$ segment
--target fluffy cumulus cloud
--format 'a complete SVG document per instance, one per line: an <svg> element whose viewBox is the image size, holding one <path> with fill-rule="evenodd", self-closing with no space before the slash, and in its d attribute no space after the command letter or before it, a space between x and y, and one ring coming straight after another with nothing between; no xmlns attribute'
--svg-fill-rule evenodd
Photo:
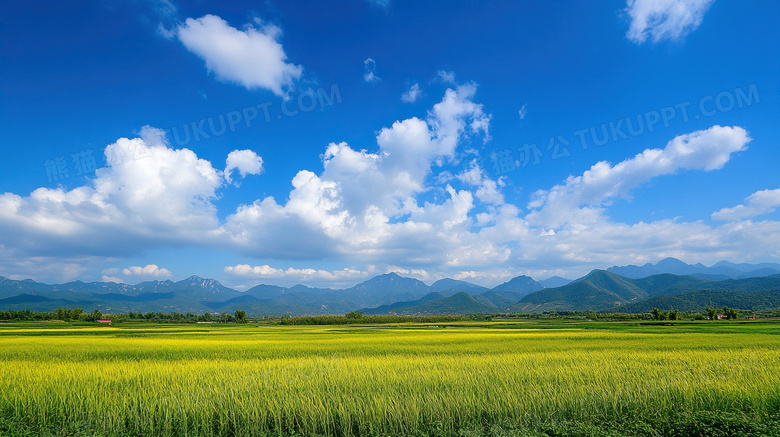
<svg viewBox="0 0 780 437"><path fill-rule="evenodd" d="M149 264L143 267L139 266L131 266L123 269L122 272L125 276L139 276L145 278L166 278L171 276L171 273L168 269L162 268L155 264Z"/></svg>
<svg viewBox="0 0 780 437"><path fill-rule="evenodd" d="M323 171L319 174L306 170L300 171L292 181L293 188L286 203L280 205L274 198L267 198L242 207L227 219L224 229L238 247L245 247L245 253L257 256L272 256L287 250L299 257L341 256L372 262L399 263L405 259L416 259L421 262L437 262L448 256L435 247L443 242L456 243L455 230L466 230L469 224L468 214L474 205L474 195L467 190L457 190L451 186L443 187L439 202L419 202L417 196L429 189L427 182L434 169L455 159L457 145L468 137L487 138L490 117L473 99L476 92L476 85L466 84L446 91L443 99L432 108L425 119L415 118L398 121L378 132L377 151L357 150L344 143L330 143L323 155Z"/></svg>
<svg viewBox="0 0 780 437"><path fill-rule="evenodd" d="M630 18L630 26L626 35L628 39L639 44L645 42L648 38L655 43L665 40L678 40L697 28L701 23L704 15L715 0L628 0L626 11Z"/></svg>
<svg viewBox="0 0 780 437"><path fill-rule="evenodd" d="M223 19L214 15L206 15L197 19L189 18L175 29L175 35L187 49L205 61L207 69L215 74L218 79L239 84L250 90L260 88L269 90L280 96L284 96L294 85L295 81L301 77L302 67L288 62L286 53L278 41L281 35L281 29L275 25L263 23L257 18L253 24L247 24L242 31L231 26Z"/></svg>
<svg viewBox="0 0 780 437"><path fill-rule="evenodd" d="M152 247L198 244L215 244L221 233L214 203L217 192L226 182L223 173L188 149L169 148L163 131L145 126L138 139L121 138L104 149L109 167L97 169L95 178L85 185L69 190L62 188L38 188L27 197L11 193L0 194L0 239L13 248L17 256L45 257L50 256L124 256L137 253Z"/></svg>
<svg viewBox="0 0 780 437"><path fill-rule="evenodd" d="M716 220L735 220L748 219L760 215L773 212L780 206L780 189L767 189L761 191L755 192L745 199L745 203L732 207L724 208L712 214L712 218Z"/></svg>
<svg viewBox="0 0 780 437"><path fill-rule="evenodd" d="M227 182L231 184L232 180L231 174L235 171L238 171L241 177L243 178L250 174L253 175L260 175L263 171L263 159L253 151L248 149L245 150L235 150L229 153L226 162L226 167L224 171L224 176Z"/></svg>
<svg viewBox="0 0 780 437"><path fill-rule="evenodd" d="M617 197L629 198L630 190L655 177L672 174L685 170L702 170L709 171L721 168L734 153L744 150L751 139L743 128L714 126L708 129L678 136L669 142L664 149L648 149L633 157L614 165L604 161L598 162L580 176L571 176L563 183L546 190L536 192L528 206L534 209L528 216L530 222L537 225L554 228L566 223L586 223L599 220L603 203L609 199Z"/></svg>
<svg viewBox="0 0 780 437"><path fill-rule="evenodd" d="M401 97L401 101L408 103L414 103L418 99L422 92L421 87L420 89L419 83L414 83L410 88L410 89L403 93Z"/></svg>

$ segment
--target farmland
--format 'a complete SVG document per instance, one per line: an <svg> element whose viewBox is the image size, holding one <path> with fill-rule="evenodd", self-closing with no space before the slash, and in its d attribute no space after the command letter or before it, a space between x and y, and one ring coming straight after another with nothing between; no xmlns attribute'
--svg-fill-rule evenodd
<svg viewBox="0 0 780 437"><path fill-rule="evenodd" d="M684 435L777 434L780 417L780 325L772 322L739 323L713 322L658 325L627 323L495 321L360 326L188 325L119 324L111 327L86 324L44 323L0 324L0 435L127 435L144 436L369 435Z"/></svg>

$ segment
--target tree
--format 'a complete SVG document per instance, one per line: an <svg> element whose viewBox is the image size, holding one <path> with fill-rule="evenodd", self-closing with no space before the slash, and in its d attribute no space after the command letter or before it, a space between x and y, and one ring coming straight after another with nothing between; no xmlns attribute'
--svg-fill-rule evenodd
<svg viewBox="0 0 780 437"><path fill-rule="evenodd" d="M353 311L348 313L344 316L348 319L360 319L363 317L363 313L358 311Z"/></svg>
<svg viewBox="0 0 780 437"><path fill-rule="evenodd" d="M678 310L674 309L675 310L671 310L668 312L669 320L678 320L680 317Z"/></svg>
<svg viewBox="0 0 780 437"><path fill-rule="evenodd" d="M76 308L69 311L68 318L71 320L77 321L79 320L82 313L83 313L83 309L81 308Z"/></svg>
<svg viewBox="0 0 780 437"><path fill-rule="evenodd" d="M234 312L235 318L237 323L246 323L246 312L242 310L239 309Z"/></svg>
<svg viewBox="0 0 780 437"><path fill-rule="evenodd" d="M724 306L723 311L724 314L728 320L733 320L738 318L738 312L734 309L727 306Z"/></svg>
<svg viewBox="0 0 780 437"><path fill-rule="evenodd" d="M92 321L96 321L102 319L103 315L98 309L96 309L92 312L91 317Z"/></svg>
<svg viewBox="0 0 780 437"><path fill-rule="evenodd" d="M652 313L654 320L662 320L662 312L656 307L652 309Z"/></svg>
<svg viewBox="0 0 780 437"><path fill-rule="evenodd" d="M711 320L716 320L717 318L718 313L716 309L711 307L708 307L705 313L708 319Z"/></svg>
<svg viewBox="0 0 780 437"><path fill-rule="evenodd" d="M66 310L62 308L58 308L55 312L55 319L58 320L66 320L68 312Z"/></svg>

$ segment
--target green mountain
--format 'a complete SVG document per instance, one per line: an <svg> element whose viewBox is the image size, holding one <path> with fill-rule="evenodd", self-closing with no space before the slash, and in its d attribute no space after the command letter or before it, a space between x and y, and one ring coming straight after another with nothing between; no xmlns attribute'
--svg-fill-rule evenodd
<svg viewBox="0 0 780 437"><path fill-rule="evenodd" d="M669 274L656 275L639 279L630 279L599 269L581 279L561 287L544 289L526 296L509 308L513 312L540 312L550 310L559 310L640 312L652 307L683 310L688 307L697 310L710 305L709 296L715 299L719 293L756 293L756 301L752 301L750 296L740 296L739 305L728 305L737 308L751 309L760 307L775 308L762 292L772 294L773 290L780 289L780 275L760 277L711 281L695 277ZM697 304L697 300L692 300L684 305L680 304L687 298L680 297L692 293L700 293L693 296L705 303Z"/></svg>
<svg viewBox="0 0 780 437"><path fill-rule="evenodd" d="M481 286L465 281L446 278L434 282L430 287L430 291L435 292L445 292L448 294L453 294L458 291L465 291L471 294L477 294L489 290L485 287Z"/></svg>
<svg viewBox="0 0 780 437"><path fill-rule="evenodd" d="M460 314L526 312L539 312L549 310L645 311L654 307L667 309L698 310L710 306L729 306L740 309L777 308L776 295L780 290L780 275L713 281L698 277L662 274L633 280L604 270L597 270L580 279L560 287L544 288L531 278L520 276L489 290L464 281L442 280L429 287L419 280L402 277L394 273L380 275L350 288L340 290L311 288L299 284L290 288L268 285L259 285L242 292L226 287L215 280L193 276L181 281L149 281L134 285L96 282L86 283L79 281L56 285L41 284L30 280L18 281L0 277L0 309L53 311L60 307L69 308L97 309L105 313L148 312L177 312L181 313L232 312L240 308L253 316L343 314L357 309L372 314Z"/></svg>
<svg viewBox="0 0 780 437"><path fill-rule="evenodd" d="M547 279L539 281L545 288L549 288L563 286L573 282L572 280L558 276L554 276Z"/></svg>
<svg viewBox="0 0 780 437"><path fill-rule="evenodd" d="M662 310L697 311L703 311L708 307L719 308L727 306L737 309L748 310L756 310L780 308L780 286L771 290L746 292L740 291L706 290L700 290L688 292L677 295L670 295L658 296L639 302L625 305L614 310L633 313L650 312L654 307Z"/></svg>
<svg viewBox="0 0 780 437"><path fill-rule="evenodd" d="M500 312L507 312L511 306L526 295L528 294L514 291L505 291L492 289L478 295L488 300L500 310Z"/></svg>
<svg viewBox="0 0 780 437"><path fill-rule="evenodd" d="M780 273L780 264L773 263L751 264L736 264L725 261L718 262L709 268L700 263L689 264L674 258L666 258L654 264L648 263L642 266L631 265L625 266L614 266L607 269L609 272L633 279L668 273L676 275L688 275L711 280L738 279L750 277L768 276Z"/></svg>
<svg viewBox="0 0 780 437"><path fill-rule="evenodd" d="M103 312L177 312L181 313L230 312L241 309L253 316L274 315L298 315L341 314L362 308L418 299L430 292L430 287L418 280L391 273L378 276L344 290L320 289L297 285L289 288L270 285L259 285L242 292L226 287L215 280L192 276L181 281L151 281L133 285L106 282L85 283L80 281L57 285L42 284L31 280L18 281L0 277L0 309L53 311L60 307L71 308L79 307L88 310L98 309Z"/></svg>
<svg viewBox="0 0 780 437"><path fill-rule="evenodd" d="M389 273L377 276L353 287L338 292L343 299L350 302L354 302L357 308L389 304L400 301L405 301L418 299L430 292L430 287L421 281L411 278L402 277L395 273Z"/></svg>
<svg viewBox="0 0 780 437"><path fill-rule="evenodd" d="M530 277L522 275L514 278L493 288L494 291L507 291L520 293L522 295L526 295L544 288L544 286Z"/></svg>
<svg viewBox="0 0 780 437"><path fill-rule="evenodd" d="M527 295L509 309L514 312L540 312L550 310L560 310L585 309L600 310L614 307L623 303L636 301L648 297L648 293L630 282L627 278L601 270L595 270L585 277L561 287L547 288Z"/></svg>
<svg viewBox="0 0 780 437"><path fill-rule="evenodd" d="M498 307L483 297L471 295L464 291L462 291L450 296L445 296L440 293L432 293L416 301L398 303L391 305L381 306L377 308L362 310L367 314L424 315L469 314L488 314L500 312Z"/></svg>

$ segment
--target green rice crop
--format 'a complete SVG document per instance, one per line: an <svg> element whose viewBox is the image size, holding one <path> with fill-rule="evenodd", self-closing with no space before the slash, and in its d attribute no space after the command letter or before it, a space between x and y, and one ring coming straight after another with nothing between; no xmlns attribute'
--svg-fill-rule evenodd
<svg viewBox="0 0 780 437"><path fill-rule="evenodd" d="M417 325L381 326L179 326L108 327L90 328L64 326L29 329L22 325L0 325L0 417L31 429L57 430L67 435L84 429L99 435L176 436L333 435L446 435L493 423L509 422L530 426L536 423L606 420L623 417L653 421L672 414L714 411L774 415L780 410L780 324L756 324L691 327L605 325L592 329L584 324L550 326L462 323L439 330Z"/></svg>

